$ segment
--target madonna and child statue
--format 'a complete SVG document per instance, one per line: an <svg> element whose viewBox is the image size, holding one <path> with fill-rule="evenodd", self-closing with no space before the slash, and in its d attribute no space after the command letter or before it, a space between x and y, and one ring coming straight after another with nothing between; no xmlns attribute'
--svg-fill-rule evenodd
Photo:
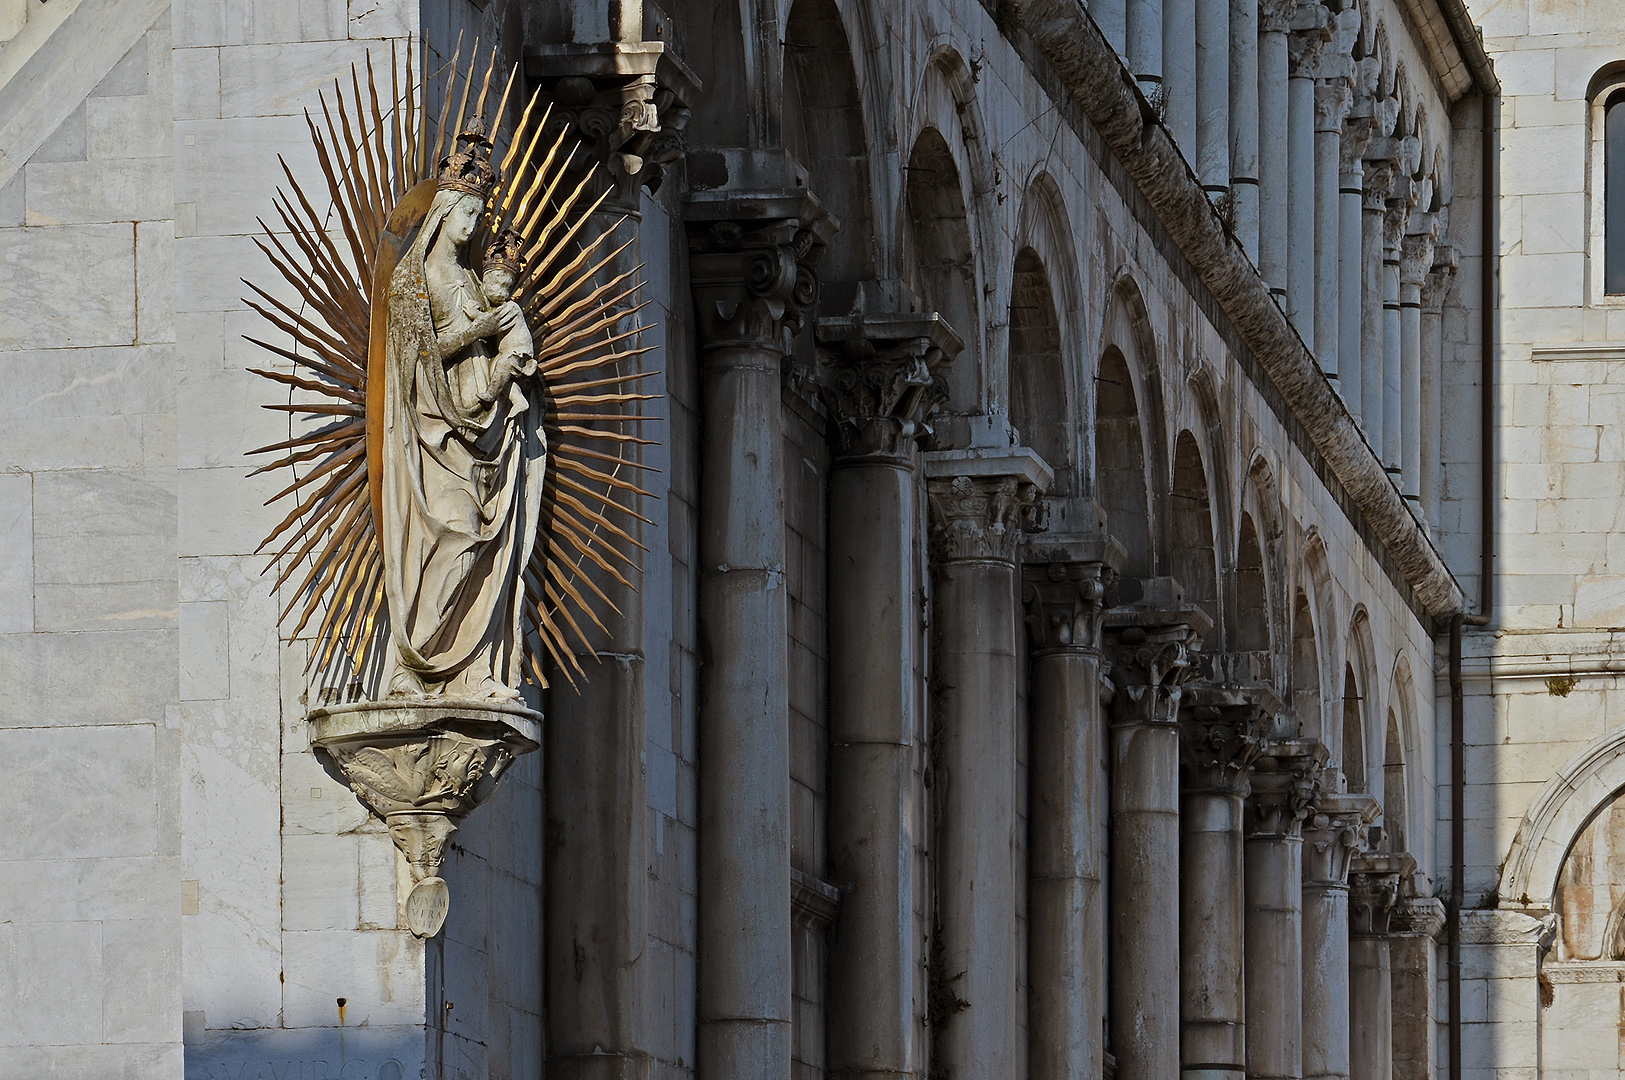
<svg viewBox="0 0 1625 1080"><path fill-rule="evenodd" d="M267 406L290 416L288 439L254 452L278 455L259 471L292 470L293 480L270 501L288 500L289 511L261 546L272 555L288 648L303 650L316 704L307 717L312 747L333 776L383 820L411 869L406 924L426 938L442 926L450 900L441 872L448 840L518 756L538 747L547 676L579 679L587 673L576 658L592 652L583 629L610 600L596 580L630 583L636 546L629 498L649 495L625 478L639 466L625 451L642 441L625 430L649 395L632 392L637 279L618 259L627 247L599 212L607 188L575 160L568 125L550 124L534 96L504 140L496 130L507 111L507 92L487 123L493 65L487 64L474 112L449 122L459 80L465 106L476 78L455 72L437 125L406 58L404 94L396 92L392 114L355 81L322 101L326 130L310 123L331 209L307 195L284 164L289 187L277 205L282 230L268 228L262 249L298 296L297 304L255 286L250 304L293 344L252 339L292 365L255 371L286 389L288 400ZM401 86L401 63L392 56L388 90Z"/></svg>

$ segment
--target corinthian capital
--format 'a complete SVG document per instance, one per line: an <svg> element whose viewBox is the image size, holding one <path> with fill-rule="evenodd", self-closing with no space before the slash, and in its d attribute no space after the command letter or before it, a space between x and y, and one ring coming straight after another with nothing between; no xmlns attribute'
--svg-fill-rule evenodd
<svg viewBox="0 0 1625 1080"><path fill-rule="evenodd" d="M1181 761L1185 789L1192 791L1208 791L1244 797L1250 793L1250 774L1280 703L1267 688L1216 688L1197 685L1186 689L1180 717Z"/></svg>
<svg viewBox="0 0 1625 1080"><path fill-rule="evenodd" d="M1098 555L1093 561L1061 559L1043 562L1025 558L1023 564L1023 602L1035 652L1068 651L1100 652L1102 625L1108 592L1115 583L1117 573L1110 561L1102 561ZM1114 561L1121 561L1122 547L1112 542L1113 551L1105 554Z"/></svg>
<svg viewBox="0 0 1625 1080"><path fill-rule="evenodd" d="M1303 875L1305 883L1326 886L1346 886L1352 858L1366 850L1369 839L1369 827L1380 812L1380 807L1372 796L1323 793L1318 796L1304 825L1304 849Z"/></svg>
<svg viewBox="0 0 1625 1080"><path fill-rule="evenodd" d="M1248 801L1248 833L1255 836L1300 837L1303 824L1319 792L1323 767L1328 755L1325 746L1314 740L1273 740L1266 744L1254 765L1251 794Z"/></svg>
<svg viewBox="0 0 1625 1080"><path fill-rule="evenodd" d="M1342 129L1342 140L1340 146L1340 161L1341 171L1345 174L1353 174L1356 170L1362 168L1362 159L1370 142L1376 131L1376 120L1370 115L1350 115L1345 119Z"/></svg>
<svg viewBox="0 0 1625 1080"><path fill-rule="evenodd" d="M1353 92L1346 77L1317 80L1315 88L1315 131L1339 133L1353 101Z"/></svg>
<svg viewBox="0 0 1625 1080"><path fill-rule="evenodd" d="M1373 853L1357 857L1352 863L1350 875L1350 932L1355 937L1387 936L1390 928L1390 917L1400 897L1401 879L1415 867L1415 860L1406 853Z"/></svg>
<svg viewBox="0 0 1625 1080"><path fill-rule="evenodd" d="M1184 683L1194 674L1195 653L1212 624L1200 608L1185 602L1176 581L1166 577L1139 581L1144 594L1138 603L1111 608L1105 615L1107 653L1113 668L1112 723L1121 725L1142 724L1178 724Z"/></svg>
<svg viewBox="0 0 1625 1080"><path fill-rule="evenodd" d="M1425 228L1420 231L1409 231L1402 241L1400 254L1401 280L1403 284L1421 287L1433 266L1436 235L1431 229ZM1414 230L1419 223L1416 215L1412 215L1409 224Z"/></svg>
<svg viewBox="0 0 1625 1080"><path fill-rule="evenodd" d="M932 516L932 547L936 561L992 560L1014 562L1024 520L1037 504L1039 489L1015 476L960 476L933 478L928 485Z"/></svg>
<svg viewBox="0 0 1625 1080"><path fill-rule="evenodd" d="M840 457L906 457L914 443L930 434L929 418L948 397L942 372L962 348L962 341L939 315L934 313L875 316L848 316L818 319L814 327L820 349L819 391L835 423Z"/></svg>

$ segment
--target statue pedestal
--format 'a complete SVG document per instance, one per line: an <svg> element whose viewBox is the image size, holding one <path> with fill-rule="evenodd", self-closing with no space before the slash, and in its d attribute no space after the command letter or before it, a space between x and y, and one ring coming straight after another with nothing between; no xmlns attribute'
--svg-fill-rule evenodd
<svg viewBox="0 0 1625 1080"><path fill-rule="evenodd" d="M330 706L312 710L307 719L312 750L342 774L361 801L386 822L395 845L408 861L414 885L406 901L407 926L420 938L433 937L443 925L449 905L449 889L439 874L446 844L468 814L491 796L505 771L517 756L539 748L543 715L517 704L438 698L401 698Z"/></svg>

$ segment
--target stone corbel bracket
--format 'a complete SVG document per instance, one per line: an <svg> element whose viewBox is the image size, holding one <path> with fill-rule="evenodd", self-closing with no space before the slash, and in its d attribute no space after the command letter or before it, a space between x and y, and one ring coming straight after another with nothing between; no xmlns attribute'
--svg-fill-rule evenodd
<svg viewBox="0 0 1625 1080"><path fill-rule="evenodd" d="M531 85L540 88L539 103L552 107L549 123L555 133L561 126L573 129L594 161L604 163L613 179L622 205L634 205L639 186L658 191L667 168L685 156L685 132L692 104L704 86L698 78L662 41L608 41L599 43L542 44L527 51L524 70Z"/></svg>
<svg viewBox="0 0 1625 1080"><path fill-rule="evenodd" d="M317 708L306 718L312 749L328 770L342 777L361 802L387 824L393 842L407 860L414 885L405 903L408 927L420 938L432 937L442 928L449 906L449 888L440 875L447 845L467 815L492 796L503 774L517 757L540 747L542 715L521 706L487 701L388 699Z"/></svg>

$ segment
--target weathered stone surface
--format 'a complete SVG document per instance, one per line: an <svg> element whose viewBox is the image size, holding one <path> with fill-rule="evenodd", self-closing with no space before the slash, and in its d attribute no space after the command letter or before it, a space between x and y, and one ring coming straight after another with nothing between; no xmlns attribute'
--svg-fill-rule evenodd
<svg viewBox="0 0 1625 1080"><path fill-rule="evenodd" d="M134 227L126 223L82 225L62 228L7 230L0 236L0 293L11 298L7 319L0 326L0 350L126 344L135 340ZM36 184L30 177L28 191L33 192ZM76 166L50 166L52 169L71 169Z"/></svg>
<svg viewBox="0 0 1625 1080"><path fill-rule="evenodd" d="M61 729L12 727L0 731L0 753L21 767L0 793L0 811L12 824L23 855L39 859L68 858L108 858L150 855L156 851L158 827L154 788L159 779L153 726L129 724ZM64 790L74 791L73 805L65 807L59 793Z"/></svg>

